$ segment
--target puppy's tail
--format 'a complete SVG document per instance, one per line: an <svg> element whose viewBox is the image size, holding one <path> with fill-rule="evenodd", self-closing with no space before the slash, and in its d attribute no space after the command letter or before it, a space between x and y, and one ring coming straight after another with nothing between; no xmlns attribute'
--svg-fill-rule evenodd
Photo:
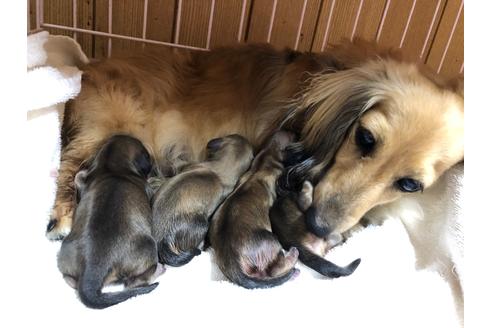
<svg viewBox="0 0 492 328"><path fill-rule="evenodd" d="M344 267L339 266L313 253L305 247L296 245L299 251L299 258L302 263L323 275L330 278L336 278L350 275L354 272L361 262L360 258L355 260L348 265Z"/></svg>
<svg viewBox="0 0 492 328"><path fill-rule="evenodd" d="M189 251L180 251L179 253L175 253L170 247L166 241L162 240L158 246L158 252L159 262L172 266L177 267L185 265L193 259L193 257L200 255L201 251L197 248L193 249Z"/></svg>
<svg viewBox="0 0 492 328"><path fill-rule="evenodd" d="M92 266L86 266L79 280L78 291L80 299L84 305L90 308L97 309L102 309L122 302L132 297L139 295L148 293L155 289L158 285L158 283L154 283L150 285L139 287L130 288L119 292L103 293L102 290L104 280L109 270L96 265Z"/></svg>

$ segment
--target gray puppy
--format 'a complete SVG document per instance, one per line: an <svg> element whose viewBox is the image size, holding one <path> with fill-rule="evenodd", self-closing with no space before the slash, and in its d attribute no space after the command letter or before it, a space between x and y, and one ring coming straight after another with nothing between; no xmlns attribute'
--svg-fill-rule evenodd
<svg viewBox="0 0 492 328"><path fill-rule="evenodd" d="M283 171L282 161L285 147L292 141L295 135L282 131L276 133L269 142L255 158L249 172L241 179L240 184L219 208L213 217L209 233L210 246L214 249L216 263L226 277L233 282L245 288L266 288L280 285L295 276L299 272L294 267L297 261L298 253L296 248L291 248L285 254L280 243L271 231L269 216L269 210L276 198L276 181Z"/></svg>
<svg viewBox="0 0 492 328"><path fill-rule="evenodd" d="M122 135L117 135L108 139L102 146L88 169L80 171L76 176L75 181L79 200L75 210L72 232L64 239L58 257L58 266L68 284L77 289L81 301L88 307L101 309L124 301L131 297L151 292L159 283L149 284L157 275L163 273L163 267L158 264L158 260L156 244L151 234L151 212L150 201L147 191L146 177L152 166L149 154L141 142L134 138ZM127 288L121 292L103 293L102 289L105 285L122 282Z"/></svg>
<svg viewBox="0 0 492 328"><path fill-rule="evenodd" d="M174 266L181 266L189 262L192 258L200 253L199 247L205 239L209 225L209 219L215 210L227 195L231 193L241 175L249 168L253 157L252 147L244 137L237 135L231 135L209 141L206 148L206 161L184 167L179 174L166 180L154 195L152 204L153 216L153 235L158 244L159 262Z"/></svg>

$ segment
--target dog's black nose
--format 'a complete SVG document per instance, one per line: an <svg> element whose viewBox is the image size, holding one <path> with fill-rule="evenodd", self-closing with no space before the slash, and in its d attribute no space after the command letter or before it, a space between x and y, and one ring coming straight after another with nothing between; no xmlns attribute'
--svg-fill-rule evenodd
<svg viewBox="0 0 492 328"><path fill-rule="evenodd" d="M331 229L325 224L321 222L314 207L311 207L307 210L305 219L308 230L314 234L318 237L322 238L326 236L330 233L331 233Z"/></svg>

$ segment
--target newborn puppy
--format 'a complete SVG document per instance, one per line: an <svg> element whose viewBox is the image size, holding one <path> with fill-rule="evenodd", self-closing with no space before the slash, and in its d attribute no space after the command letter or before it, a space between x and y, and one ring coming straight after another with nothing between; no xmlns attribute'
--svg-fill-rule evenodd
<svg viewBox="0 0 492 328"><path fill-rule="evenodd" d="M206 158L204 162L187 166L177 175L166 180L154 195L152 208L153 212L153 235L158 244L159 261L172 266L181 266L189 262L192 258L200 253L199 247L206 237L209 225L209 219L219 205L232 191L241 175L249 168L253 155L252 147L244 137L237 135L231 135L209 141L206 148Z"/></svg>
<svg viewBox="0 0 492 328"><path fill-rule="evenodd" d="M77 289L80 299L87 307L99 309L114 305L136 295L148 293L157 287L158 283L148 285L157 275L163 272L163 267L158 262L156 244L151 234L151 213L150 200L147 193L146 177L151 168L150 156L140 141L129 136L117 135L108 139L100 149L89 168L78 173L75 178L79 200L75 212L73 230L63 241L58 257L58 266L65 279L72 287ZM127 288L120 292L105 293L101 291L106 284L122 282Z"/></svg>
<svg viewBox="0 0 492 328"><path fill-rule="evenodd" d="M292 248L284 254L282 247L276 237L272 234L269 217L269 210L276 198L276 180L281 175L283 168L282 162L284 149L293 139L293 135L282 131L276 133L265 147L256 157L249 172L242 178L238 187L224 202L219 208L213 217L209 233L209 242L215 253L215 259L218 266L226 277L235 283L246 288L265 288L277 286L287 281L299 272L293 267L297 261L298 253L296 248Z"/></svg>
<svg viewBox="0 0 492 328"><path fill-rule="evenodd" d="M308 231L305 222L304 212L311 206L313 187L310 182L305 181L299 194L291 192L284 197L279 197L273 206L270 212L270 217L273 231L278 237L283 247L296 247L299 252L299 259L306 265L326 277L335 278L352 274L360 263L360 259L356 259L346 267L340 267L328 261L323 258L329 249L339 243L342 239L342 235L331 235L326 238L320 238Z"/></svg>

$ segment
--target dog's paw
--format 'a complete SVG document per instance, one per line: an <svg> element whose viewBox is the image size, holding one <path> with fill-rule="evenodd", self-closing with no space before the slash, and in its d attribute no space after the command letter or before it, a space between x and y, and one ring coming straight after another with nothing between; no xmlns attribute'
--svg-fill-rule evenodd
<svg viewBox="0 0 492 328"><path fill-rule="evenodd" d="M71 206L61 206L59 205L54 208L52 212L50 220L48 223L46 231L46 236L49 240L56 241L64 239L71 231L73 210L72 210Z"/></svg>

